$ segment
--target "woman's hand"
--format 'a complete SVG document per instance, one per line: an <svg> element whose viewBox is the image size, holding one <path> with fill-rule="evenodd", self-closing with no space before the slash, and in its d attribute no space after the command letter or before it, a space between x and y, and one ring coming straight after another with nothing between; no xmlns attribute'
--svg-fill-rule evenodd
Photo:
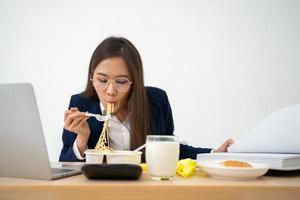
<svg viewBox="0 0 300 200"><path fill-rule="evenodd" d="M226 140L218 149L213 150L213 153L222 152L227 152L228 151L228 147L234 143L235 142L231 139Z"/></svg>
<svg viewBox="0 0 300 200"><path fill-rule="evenodd" d="M90 130L87 121L86 121L89 117L85 115L85 113L84 112L80 112L77 108L72 108L69 110L65 111L64 116L64 128L69 131L77 134L83 136L89 136Z"/></svg>
<svg viewBox="0 0 300 200"><path fill-rule="evenodd" d="M88 117L87 115L86 117L84 112L80 112L77 108L72 108L69 110L65 111L64 116L64 128L69 131L72 132L76 133L78 135L76 139L77 146L79 151L80 151L81 155L83 155L83 153L87 147L87 143L90 135L90 131L89 126L87 122Z"/></svg>

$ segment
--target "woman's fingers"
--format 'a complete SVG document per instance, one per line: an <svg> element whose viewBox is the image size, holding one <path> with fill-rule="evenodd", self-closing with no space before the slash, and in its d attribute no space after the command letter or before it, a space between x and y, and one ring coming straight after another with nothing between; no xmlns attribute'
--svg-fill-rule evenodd
<svg viewBox="0 0 300 200"><path fill-rule="evenodd" d="M83 131L85 126L84 123L86 123L86 120L90 117L86 117L84 118L80 121L79 122L77 126L73 128L79 129L77 130L80 132L82 132Z"/></svg>
<svg viewBox="0 0 300 200"><path fill-rule="evenodd" d="M67 109L64 113L64 122L66 120L68 115L72 113L72 111L68 110Z"/></svg>
<svg viewBox="0 0 300 200"><path fill-rule="evenodd" d="M78 111L78 108L74 107L69 108L71 109L65 111L64 114L64 122L66 120L67 116L73 113L75 112L73 111Z"/></svg>
<svg viewBox="0 0 300 200"><path fill-rule="evenodd" d="M74 120L73 121L70 125L69 128L72 130L76 130L80 128L80 124L81 124L87 120L87 118L85 117L79 117Z"/></svg>
<svg viewBox="0 0 300 200"><path fill-rule="evenodd" d="M71 107L70 110L73 111L78 111L78 108L76 107Z"/></svg>
<svg viewBox="0 0 300 200"><path fill-rule="evenodd" d="M214 150L214 152L227 152L228 151L228 147L234 143L235 142L231 139L229 139L225 141L218 149Z"/></svg>
<svg viewBox="0 0 300 200"><path fill-rule="evenodd" d="M222 151L223 150L225 152L229 151L228 150L228 147L234 143L235 142L231 139L230 139L226 140L226 142L222 145L223 147Z"/></svg>
<svg viewBox="0 0 300 200"><path fill-rule="evenodd" d="M75 118L71 123L69 126L69 129L74 130L74 129L79 123L82 119L84 117L77 117L79 118Z"/></svg>
<svg viewBox="0 0 300 200"><path fill-rule="evenodd" d="M78 127L81 127L83 124L89 117L85 117L84 119L79 122Z"/></svg>
<svg viewBox="0 0 300 200"><path fill-rule="evenodd" d="M65 111L65 116L64 125L65 129L70 130L70 128L74 128L79 122L82 118L86 118L85 113L83 112L79 112L77 108L72 108L69 110Z"/></svg>
<svg viewBox="0 0 300 200"><path fill-rule="evenodd" d="M228 139L226 142L226 148L227 148L235 142L231 139Z"/></svg>

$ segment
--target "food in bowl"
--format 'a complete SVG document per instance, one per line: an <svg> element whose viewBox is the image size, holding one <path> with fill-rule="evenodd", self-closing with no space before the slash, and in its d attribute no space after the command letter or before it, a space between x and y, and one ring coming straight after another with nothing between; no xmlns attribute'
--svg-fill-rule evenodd
<svg viewBox="0 0 300 200"><path fill-rule="evenodd" d="M226 160L228 161L224 161L220 163L222 165L228 167L237 167L248 168L252 168L252 165L250 163L236 160Z"/></svg>

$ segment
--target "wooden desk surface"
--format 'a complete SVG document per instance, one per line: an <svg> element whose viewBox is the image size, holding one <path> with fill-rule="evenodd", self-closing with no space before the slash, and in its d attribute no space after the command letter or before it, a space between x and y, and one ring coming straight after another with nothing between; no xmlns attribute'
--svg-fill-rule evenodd
<svg viewBox="0 0 300 200"><path fill-rule="evenodd" d="M143 173L141 179L134 181L91 180L88 179L82 175L78 175L66 178L55 180L39 180L21 179L0 177L0 200L13 199L69 199L73 200L80 199L114 199L129 200L140 199L146 200L173 199L171 200L182 199L190 200L197 199L270 199L274 200L279 199L300 199L300 175L284 176L264 176L256 180L240 181L232 181L215 179L198 175L188 178L182 178L178 176L172 181L154 181L149 179L147 173Z"/></svg>

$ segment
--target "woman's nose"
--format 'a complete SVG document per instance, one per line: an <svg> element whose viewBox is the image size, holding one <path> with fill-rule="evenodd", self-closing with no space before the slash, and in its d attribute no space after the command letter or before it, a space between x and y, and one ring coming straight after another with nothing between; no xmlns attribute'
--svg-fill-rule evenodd
<svg viewBox="0 0 300 200"><path fill-rule="evenodd" d="M113 82L109 82L107 87L106 92L107 94L112 96L113 95L117 94L115 93L117 92L115 87L114 86Z"/></svg>

